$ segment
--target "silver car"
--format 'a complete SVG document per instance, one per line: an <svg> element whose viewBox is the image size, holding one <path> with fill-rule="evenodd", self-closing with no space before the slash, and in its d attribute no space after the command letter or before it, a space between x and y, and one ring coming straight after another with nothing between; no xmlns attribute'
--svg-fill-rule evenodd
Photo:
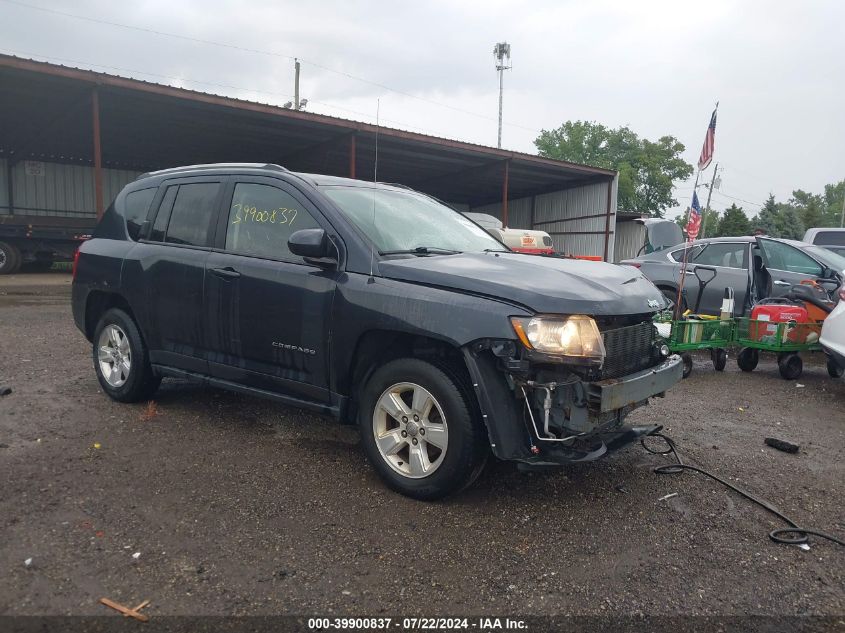
<svg viewBox="0 0 845 633"><path fill-rule="evenodd" d="M686 298L682 300L683 307L696 308L700 286L699 277L707 282L700 302L699 313L719 314L726 287L733 287L735 300L735 316L747 315L752 304L762 298L782 296L792 285L811 278L836 278L841 282L845 275L845 258L819 246L792 240L748 236L702 239L689 244L682 244L619 262L636 267L672 301L676 301L685 248L689 248L687 255L687 269L684 285ZM703 268L697 277L695 270Z"/></svg>

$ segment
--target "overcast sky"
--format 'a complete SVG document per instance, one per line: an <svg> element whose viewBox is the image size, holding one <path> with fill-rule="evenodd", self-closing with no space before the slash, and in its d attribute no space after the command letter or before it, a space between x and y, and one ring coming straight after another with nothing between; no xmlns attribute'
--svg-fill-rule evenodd
<svg viewBox="0 0 845 633"><path fill-rule="evenodd" d="M845 2L750 1L746 0L701 2L608 0L507 2L498 0L417 2L281 1L252 3L216 0L138 0L132 2L0 0L0 52L275 104L292 99L294 55L302 60L301 90L310 111L373 122L378 98L382 124L495 146L498 81L491 49L498 40L511 43L513 69L505 73L504 147L534 153L533 141L541 129L552 129L568 119L593 120L612 127L626 125L648 139L671 133L687 146L686 160L696 163L714 102L720 100L715 158L724 168L721 187L711 206L721 210L735 198L752 216L770 192L784 201L795 188L821 193L824 186L845 177ZM679 182L676 196L682 206L688 204L693 184ZM131 29L60 15L56 11L136 27ZM230 45L225 47L150 32L159 31Z"/></svg>

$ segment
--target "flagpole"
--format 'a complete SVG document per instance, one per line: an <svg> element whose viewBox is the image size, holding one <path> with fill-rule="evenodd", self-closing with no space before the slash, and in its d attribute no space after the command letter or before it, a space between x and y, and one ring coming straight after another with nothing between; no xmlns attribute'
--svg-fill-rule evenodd
<svg viewBox="0 0 845 633"><path fill-rule="evenodd" d="M689 239L689 234L687 234L686 244L684 250L682 265L674 313L674 320L679 320L681 315L681 300L686 274L688 255L690 248L690 244L692 240ZM693 197L695 195L701 172L700 167L697 171L693 191ZM691 212L692 202L688 208L686 218L686 224L688 226Z"/></svg>

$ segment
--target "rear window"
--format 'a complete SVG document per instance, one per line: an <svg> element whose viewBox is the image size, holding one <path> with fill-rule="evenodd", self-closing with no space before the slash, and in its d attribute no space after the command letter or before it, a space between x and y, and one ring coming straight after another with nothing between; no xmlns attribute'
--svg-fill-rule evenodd
<svg viewBox="0 0 845 633"><path fill-rule="evenodd" d="M845 231L832 231L821 231L817 233L813 239L813 243L819 245L845 246Z"/></svg>
<svg viewBox="0 0 845 633"><path fill-rule="evenodd" d="M140 230L146 218L151 203L158 188L149 188L132 192L127 195L124 202L124 217L126 222L127 232L132 240L137 240L139 236Z"/></svg>

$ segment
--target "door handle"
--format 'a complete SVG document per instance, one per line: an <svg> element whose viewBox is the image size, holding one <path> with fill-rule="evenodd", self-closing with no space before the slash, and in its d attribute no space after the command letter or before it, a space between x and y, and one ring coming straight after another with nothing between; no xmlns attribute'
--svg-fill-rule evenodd
<svg viewBox="0 0 845 633"><path fill-rule="evenodd" d="M683 273L686 275L691 275L695 276L695 272L692 270L687 270Z"/></svg>
<svg viewBox="0 0 845 633"><path fill-rule="evenodd" d="M214 268L210 269L210 272L215 275L226 280L228 280L240 278L241 275L242 274L230 267L226 267L224 268Z"/></svg>
<svg viewBox="0 0 845 633"><path fill-rule="evenodd" d="M773 284L779 286L791 286L792 284L786 281L780 280L775 280L774 279Z"/></svg>

